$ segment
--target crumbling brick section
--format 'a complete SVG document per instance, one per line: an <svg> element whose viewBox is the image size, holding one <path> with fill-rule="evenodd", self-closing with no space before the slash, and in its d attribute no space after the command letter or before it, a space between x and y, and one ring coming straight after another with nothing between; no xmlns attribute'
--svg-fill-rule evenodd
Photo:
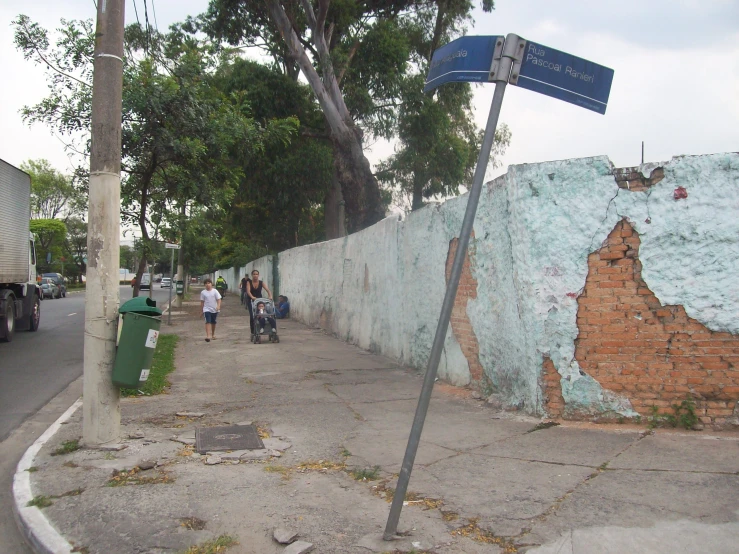
<svg viewBox="0 0 739 554"><path fill-rule="evenodd" d="M457 293L452 311L450 324L455 338L459 344L464 355L468 362L473 385L480 385L483 377L483 369L479 359L479 345L467 313L467 304L469 299L477 297L477 282L471 273L469 247L464 260L463 268ZM456 238L450 241L445 273L447 284L450 277L452 267L458 244L458 239Z"/></svg>
<svg viewBox="0 0 739 554"><path fill-rule="evenodd" d="M564 403L561 386L561 376L557 371L551 359L546 357L543 363L543 380L544 402L547 414L552 418L558 418L562 416L564 409Z"/></svg>
<svg viewBox="0 0 739 554"><path fill-rule="evenodd" d="M739 398L739 337L728 333L714 332L688 316L682 306L663 306L643 281L638 256L640 239L629 223L623 220L617 224L607 239L607 244L588 258L589 271L584 291L578 298L577 324L579 329L575 355L581 369L598 381L604 388L629 398L634 409L642 415L650 415L654 405L663 413L673 413L672 404L678 404L689 396L695 400L698 415L704 423L722 427L733 414Z"/></svg>

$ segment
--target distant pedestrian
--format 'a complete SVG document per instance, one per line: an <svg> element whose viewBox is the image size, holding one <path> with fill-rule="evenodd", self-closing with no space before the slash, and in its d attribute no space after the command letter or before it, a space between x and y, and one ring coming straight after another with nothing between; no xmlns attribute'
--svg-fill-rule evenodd
<svg viewBox="0 0 739 554"><path fill-rule="evenodd" d="M219 276L216 281L215 286L216 290L219 292L222 297L224 296L227 289L228 289L228 285L225 279L221 276Z"/></svg>
<svg viewBox="0 0 739 554"><path fill-rule="evenodd" d="M248 278L246 274L242 279L239 286L240 292L241 303L243 306L245 302L246 292L246 287L248 282Z"/></svg>
<svg viewBox="0 0 739 554"><path fill-rule="evenodd" d="M211 279L207 278L204 282L206 288L200 293L201 309L204 315L206 335L205 341L210 342L211 338L216 340L215 332L217 315L220 311L222 297L218 290L213 288L213 284Z"/></svg>
<svg viewBox="0 0 739 554"><path fill-rule="evenodd" d="M275 309L276 317L280 319L289 317L290 306L288 297L283 295L279 295L277 303Z"/></svg>
<svg viewBox="0 0 739 554"><path fill-rule="evenodd" d="M259 270L253 270L251 274L252 278L251 280L247 282L247 286L246 290L248 296L247 301L247 305L250 315L250 328L252 335L254 332L254 317L252 304L252 300L264 297L264 291L266 291L269 299L272 299L272 295L267 285L263 281L259 280Z"/></svg>

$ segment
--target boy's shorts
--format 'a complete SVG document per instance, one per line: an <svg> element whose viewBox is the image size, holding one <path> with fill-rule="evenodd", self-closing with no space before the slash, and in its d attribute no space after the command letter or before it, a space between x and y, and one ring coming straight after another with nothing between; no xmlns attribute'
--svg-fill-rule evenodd
<svg viewBox="0 0 739 554"><path fill-rule="evenodd" d="M206 323L211 324L216 324L216 319L218 314L214 312L204 312L205 320Z"/></svg>

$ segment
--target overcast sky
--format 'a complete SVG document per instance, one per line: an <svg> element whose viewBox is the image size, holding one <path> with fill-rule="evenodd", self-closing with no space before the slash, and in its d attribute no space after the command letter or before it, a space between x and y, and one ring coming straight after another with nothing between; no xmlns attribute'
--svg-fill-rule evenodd
<svg viewBox="0 0 739 554"><path fill-rule="evenodd" d="M475 12L476 22L468 34L489 35L516 33L523 37L615 69L615 73L607 112L604 116L518 87L507 88L501 118L512 130L512 142L498 170L488 172L489 177L504 172L506 165L607 154L616 166L638 165L641 154L641 140L646 142L646 162L665 161L676 155L739 151L739 1L735 0L540 0L497 0L494 13ZM47 94L43 68L25 61L14 48L11 21L22 12L49 29L57 26L60 18L77 19L96 17L93 0L36 0L24 4L1 0L0 5L0 62L4 76L0 92L0 158L16 165L27 159L47 158L59 170L72 171L61 142L43 126L26 127L18 112L23 106L36 103ZM208 0L158 0L154 7L159 28L204 11ZM476 85L476 118L481 127L485 125L494 85ZM393 151L390 144L375 144L369 156L373 162ZM133 0L126 0L126 23L136 22ZM144 0L136 0L140 20L144 20ZM149 18L153 21L152 0L148 0Z"/></svg>

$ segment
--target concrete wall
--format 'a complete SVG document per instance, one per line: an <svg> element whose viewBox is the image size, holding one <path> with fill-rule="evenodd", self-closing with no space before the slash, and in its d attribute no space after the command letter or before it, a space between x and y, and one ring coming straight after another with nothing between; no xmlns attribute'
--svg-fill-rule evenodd
<svg viewBox="0 0 739 554"><path fill-rule="evenodd" d="M275 293L274 283L275 283L273 272L274 264L274 256L268 255L248 263L243 267L218 270L214 273L212 278L214 282L219 276L223 276L227 283L229 288L228 293L239 294L239 283L244 276L250 279L251 273L254 269L259 271L261 280L265 282L272 292Z"/></svg>
<svg viewBox="0 0 739 554"><path fill-rule="evenodd" d="M664 355L657 345L639 340L638 311L623 307L638 284L635 275L621 297L613 288L617 278L628 279L618 260L638 261L639 278L660 305L684 307L687 323L733 338L739 331L739 157L738 153L679 157L669 162L616 171L606 157L599 157L512 166L508 173L485 186L474 227L474 234L441 363L440 376L458 385L471 385L497 394L504 404L536 414L619 417L643 414L651 398L634 396L636 390L611 385L615 374L623 381L627 364L641 363L652 390L643 394L662 393L671 376L665 368L651 370L646 360L627 359L639 348L649 351L641 355ZM468 198L464 196L410 214L402 221L395 216L350 237L289 250L278 255L281 291L290 297L293 317L329 330L341 338L414 367L425 368L445 288L445 279ZM578 339L588 338L582 300L610 296L623 313L610 310L611 322L587 329L602 340L619 331L627 345L609 346L594 367L585 363L584 349L577 353ZM723 346L723 377L707 376L720 389L725 417L735 406L739 391L731 392L739 362L732 346ZM708 422L721 423L718 412L707 413L716 394L688 386L687 391L698 401ZM602 289L585 283L606 279L601 262L621 269ZM622 232L632 231L639 241L637 250L627 244ZM667 333L698 333L697 329L671 327ZM630 228L618 227L619 245L608 241L622 221ZM599 370L599 363L611 364L607 380ZM660 325L675 325L653 316ZM628 341L624 333L636 332Z"/></svg>

